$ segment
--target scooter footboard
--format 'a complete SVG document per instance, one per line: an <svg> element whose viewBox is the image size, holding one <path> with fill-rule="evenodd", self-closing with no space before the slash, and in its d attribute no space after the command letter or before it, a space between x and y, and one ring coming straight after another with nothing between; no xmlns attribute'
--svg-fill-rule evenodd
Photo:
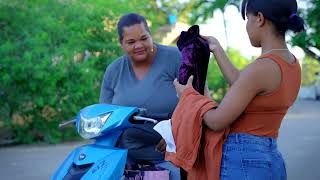
<svg viewBox="0 0 320 180"><path fill-rule="evenodd" d="M99 179L114 180L118 180L122 177L124 170L126 162L127 156L127 149L109 148L102 146L92 144L90 145L86 145L79 147L73 151L72 151L59 168L54 174L51 179L54 180L62 180L80 179L84 180Z"/></svg>

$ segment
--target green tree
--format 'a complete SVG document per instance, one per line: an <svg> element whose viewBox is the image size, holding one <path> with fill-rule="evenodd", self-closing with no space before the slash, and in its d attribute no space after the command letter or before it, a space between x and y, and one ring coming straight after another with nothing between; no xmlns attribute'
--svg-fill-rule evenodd
<svg viewBox="0 0 320 180"><path fill-rule="evenodd" d="M307 7L301 11L301 14L306 23L306 31L297 35L297 36L293 37L292 44L301 47L307 55L308 55L314 59L318 60L319 63L320 61L320 20L319 22L320 16L320 0L308 0L304 3Z"/></svg>
<svg viewBox="0 0 320 180"><path fill-rule="evenodd" d="M226 6L230 5L234 5L238 7L240 3L240 0L215 0L211 1L201 0L191 0L181 5L181 10L180 19L185 22L188 22L192 24L196 23L200 23L204 22L208 19L213 17L213 13L215 10L219 10L223 12L224 12Z"/></svg>
<svg viewBox="0 0 320 180"><path fill-rule="evenodd" d="M307 86L314 85L317 79L315 78L318 78L314 75L317 73L320 73L320 63L309 56L306 56L303 61L302 68L302 84L303 86Z"/></svg>

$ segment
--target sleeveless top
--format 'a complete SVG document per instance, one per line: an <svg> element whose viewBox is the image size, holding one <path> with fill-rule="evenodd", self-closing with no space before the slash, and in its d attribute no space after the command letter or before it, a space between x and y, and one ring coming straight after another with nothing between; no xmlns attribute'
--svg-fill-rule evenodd
<svg viewBox="0 0 320 180"><path fill-rule="evenodd" d="M272 54L261 55L257 60L262 60L262 58L268 58L272 60L278 64L280 68L281 72L281 80L280 84L275 91L270 94L264 95L259 95L254 98L249 104L243 113L239 117L231 126L230 133L246 133L259 136L267 136L277 138L279 129L282 121L286 113L289 108L295 101L299 91L301 82L301 69L298 60L291 64L286 61L280 57Z"/></svg>

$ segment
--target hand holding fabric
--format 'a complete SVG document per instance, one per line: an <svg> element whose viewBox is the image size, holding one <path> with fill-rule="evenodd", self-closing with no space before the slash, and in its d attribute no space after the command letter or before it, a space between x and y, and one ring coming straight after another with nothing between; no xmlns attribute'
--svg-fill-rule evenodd
<svg viewBox="0 0 320 180"><path fill-rule="evenodd" d="M203 38L208 41L210 51L214 53L215 51L216 50L220 48L222 48L219 42L215 37L211 36L200 36Z"/></svg>
<svg viewBox="0 0 320 180"><path fill-rule="evenodd" d="M193 79L194 78L193 75L191 75L188 80L186 85L183 85L179 83L177 79L173 80L175 81L173 82L177 93L177 95L179 98L184 91L186 89L190 87L192 87Z"/></svg>

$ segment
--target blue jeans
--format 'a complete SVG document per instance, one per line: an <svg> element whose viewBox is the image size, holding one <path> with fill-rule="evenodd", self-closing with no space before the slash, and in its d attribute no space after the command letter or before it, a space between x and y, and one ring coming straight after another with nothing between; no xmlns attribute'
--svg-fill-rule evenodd
<svg viewBox="0 0 320 180"><path fill-rule="evenodd" d="M257 136L246 134L238 133L240 134L230 134L224 144L222 158L221 162L220 177L221 180L286 180L287 178L286 170L283 158L277 148L277 143L275 139L268 137Z"/></svg>

